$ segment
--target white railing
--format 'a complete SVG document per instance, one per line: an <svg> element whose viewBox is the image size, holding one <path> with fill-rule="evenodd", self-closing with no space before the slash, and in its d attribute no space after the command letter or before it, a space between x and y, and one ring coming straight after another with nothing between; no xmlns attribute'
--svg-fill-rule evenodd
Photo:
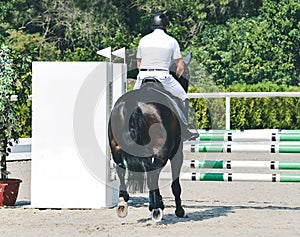
<svg viewBox="0 0 300 237"><path fill-rule="evenodd" d="M188 93L189 98L226 98L226 129L230 130L230 98L253 98L276 97L300 97L300 92L229 92L227 93L222 92L218 93ZM7 159L12 160L31 160L31 137L26 139L20 139L19 143L13 147L12 152ZM12 96L11 99L13 100L17 100L17 96ZM29 96L28 100L32 100L32 96Z"/></svg>
<svg viewBox="0 0 300 237"><path fill-rule="evenodd" d="M188 97L191 98L224 98L226 99L225 104L225 115L226 121L225 125L227 130L231 129L230 128L230 98L257 98L278 97L300 97L300 92L217 92L213 93L188 93ZM13 95L12 97L11 95L11 100L13 101L17 100L17 96ZM29 100L32 100L32 95L29 95Z"/></svg>
<svg viewBox="0 0 300 237"><path fill-rule="evenodd" d="M300 92L218 92L214 93L188 93L188 97L191 98L225 98L226 100L225 106L226 130L230 130L230 98L256 98L277 97L300 97Z"/></svg>

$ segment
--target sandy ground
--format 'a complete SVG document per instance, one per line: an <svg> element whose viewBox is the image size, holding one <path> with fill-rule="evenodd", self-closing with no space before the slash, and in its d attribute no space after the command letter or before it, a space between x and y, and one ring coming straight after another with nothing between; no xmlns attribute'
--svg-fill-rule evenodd
<svg viewBox="0 0 300 237"><path fill-rule="evenodd" d="M162 182L161 192L166 206L164 213L164 219L159 223L154 223L149 216L147 194L135 194L130 205L128 215L125 219L117 218L115 208L107 209L77 210L62 209L56 210L50 209L40 210L26 207L30 202L30 161L9 162L9 169L12 173L10 177L17 177L23 180L17 202L16 207L1 207L0 212L2 222L0 226L0 236L70 236L74 237L81 236L128 236L132 237L137 236L151 237L156 236L203 236L207 237L214 236L254 236L258 237L277 236L300 236L300 183L236 183L201 182L182 181L183 192L182 197L184 208L190 217L181 219L174 216L174 199L171 193L169 181ZM299 155L287 154L266 155L260 154L213 154L205 155L201 154L198 158L207 158L221 159L221 155L227 159L264 160L299 160ZM196 158L192 155L186 158Z"/></svg>

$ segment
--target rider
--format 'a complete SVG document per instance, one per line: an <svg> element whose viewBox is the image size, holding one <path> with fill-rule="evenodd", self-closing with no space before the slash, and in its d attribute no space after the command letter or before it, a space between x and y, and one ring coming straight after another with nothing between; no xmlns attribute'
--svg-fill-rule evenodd
<svg viewBox="0 0 300 237"><path fill-rule="evenodd" d="M169 67L172 59L174 59L177 65L176 75L179 79L184 71L184 64L177 40L166 33L169 25L169 18L163 13L157 13L152 17L151 24L151 28L153 32L145 36L140 40L137 51L137 68L140 70L135 84L134 89L139 89L144 78L149 77L155 77L160 81L165 89L175 96L181 99L183 106L183 111L188 122L188 115L189 103L187 94L179 83L169 72ZM189 140L198 137L198 134L192 133L187 129L183 133L183 138Z"/></svg>

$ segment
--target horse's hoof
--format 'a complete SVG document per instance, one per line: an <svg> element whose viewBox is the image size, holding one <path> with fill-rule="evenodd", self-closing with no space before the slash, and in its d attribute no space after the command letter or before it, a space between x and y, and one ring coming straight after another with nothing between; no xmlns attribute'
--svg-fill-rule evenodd
<svg viewBox="0 0 300 237"><path fill-rule="evenodd" d="M163 212L161 208L157 208L159 209L153 209L151 213L151 219L155 222L160 222L162 220L163 216Z"/></svg>
<svg viewBox="0 0 300 237"><path fill-rule="evenodd" d="M127 216L128 212L128 206L127 202L125 202L123 198L120 198L120 200L117 206L117 213L118 217L123 218L125 218Z"/></svg>
<svg viewBox="0 0 300 237"><path fill-rule="evenodd" d="M175 210L175 213L177 217L182 218L188 218L188 216L185 211L184 209L179 209L181 210Z"/></svg>

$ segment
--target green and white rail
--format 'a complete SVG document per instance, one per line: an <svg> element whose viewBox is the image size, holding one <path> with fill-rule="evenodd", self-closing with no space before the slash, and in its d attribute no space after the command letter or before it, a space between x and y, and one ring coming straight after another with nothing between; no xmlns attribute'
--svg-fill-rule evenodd
<svg viewBox="0 0 300 237"><path fill-rule="evenodd" d="M186 167L194 169L225 169L246 168L263 168L273 170L300 170L300 162L288 161L290 162L276 161L255 161L233 160L184 160L183 163L183 167Z"/></svg>
<svg viewBox="0 0 300 237"><path fill-rule="evenodd" d="M271 174L249 173L211 173L194 172L190 173L182 173L180 176L180 180L191 181L219 181L228 182L300 182L300 174ZM171 173L161 173L160 176L161 179L169 179L172 177Z"/></svg>
<svg viewBox="0 0 300 237"><path fill-rule="evenodd" d="M213 152L220 153L240 153L244 152L267 153L300 153L300 142L286 143L272 143L268 144L262 143L255 143L247 142L249 143L235 142L224 142L220 143L216 142L209 143L188 143L184 144L184 152L194 152L209 153Z"/></svg>
<svg viewBox="0 0 300 237"><path fill-rule="evenodd" d="M251 130L207 130L209 131L201 130L199 132L199 141L232 141L236 142L245 141L271 141L275 142L275 141L279 142L286 141L300 141L300 130L268 130L253 129Z"/></svg>

